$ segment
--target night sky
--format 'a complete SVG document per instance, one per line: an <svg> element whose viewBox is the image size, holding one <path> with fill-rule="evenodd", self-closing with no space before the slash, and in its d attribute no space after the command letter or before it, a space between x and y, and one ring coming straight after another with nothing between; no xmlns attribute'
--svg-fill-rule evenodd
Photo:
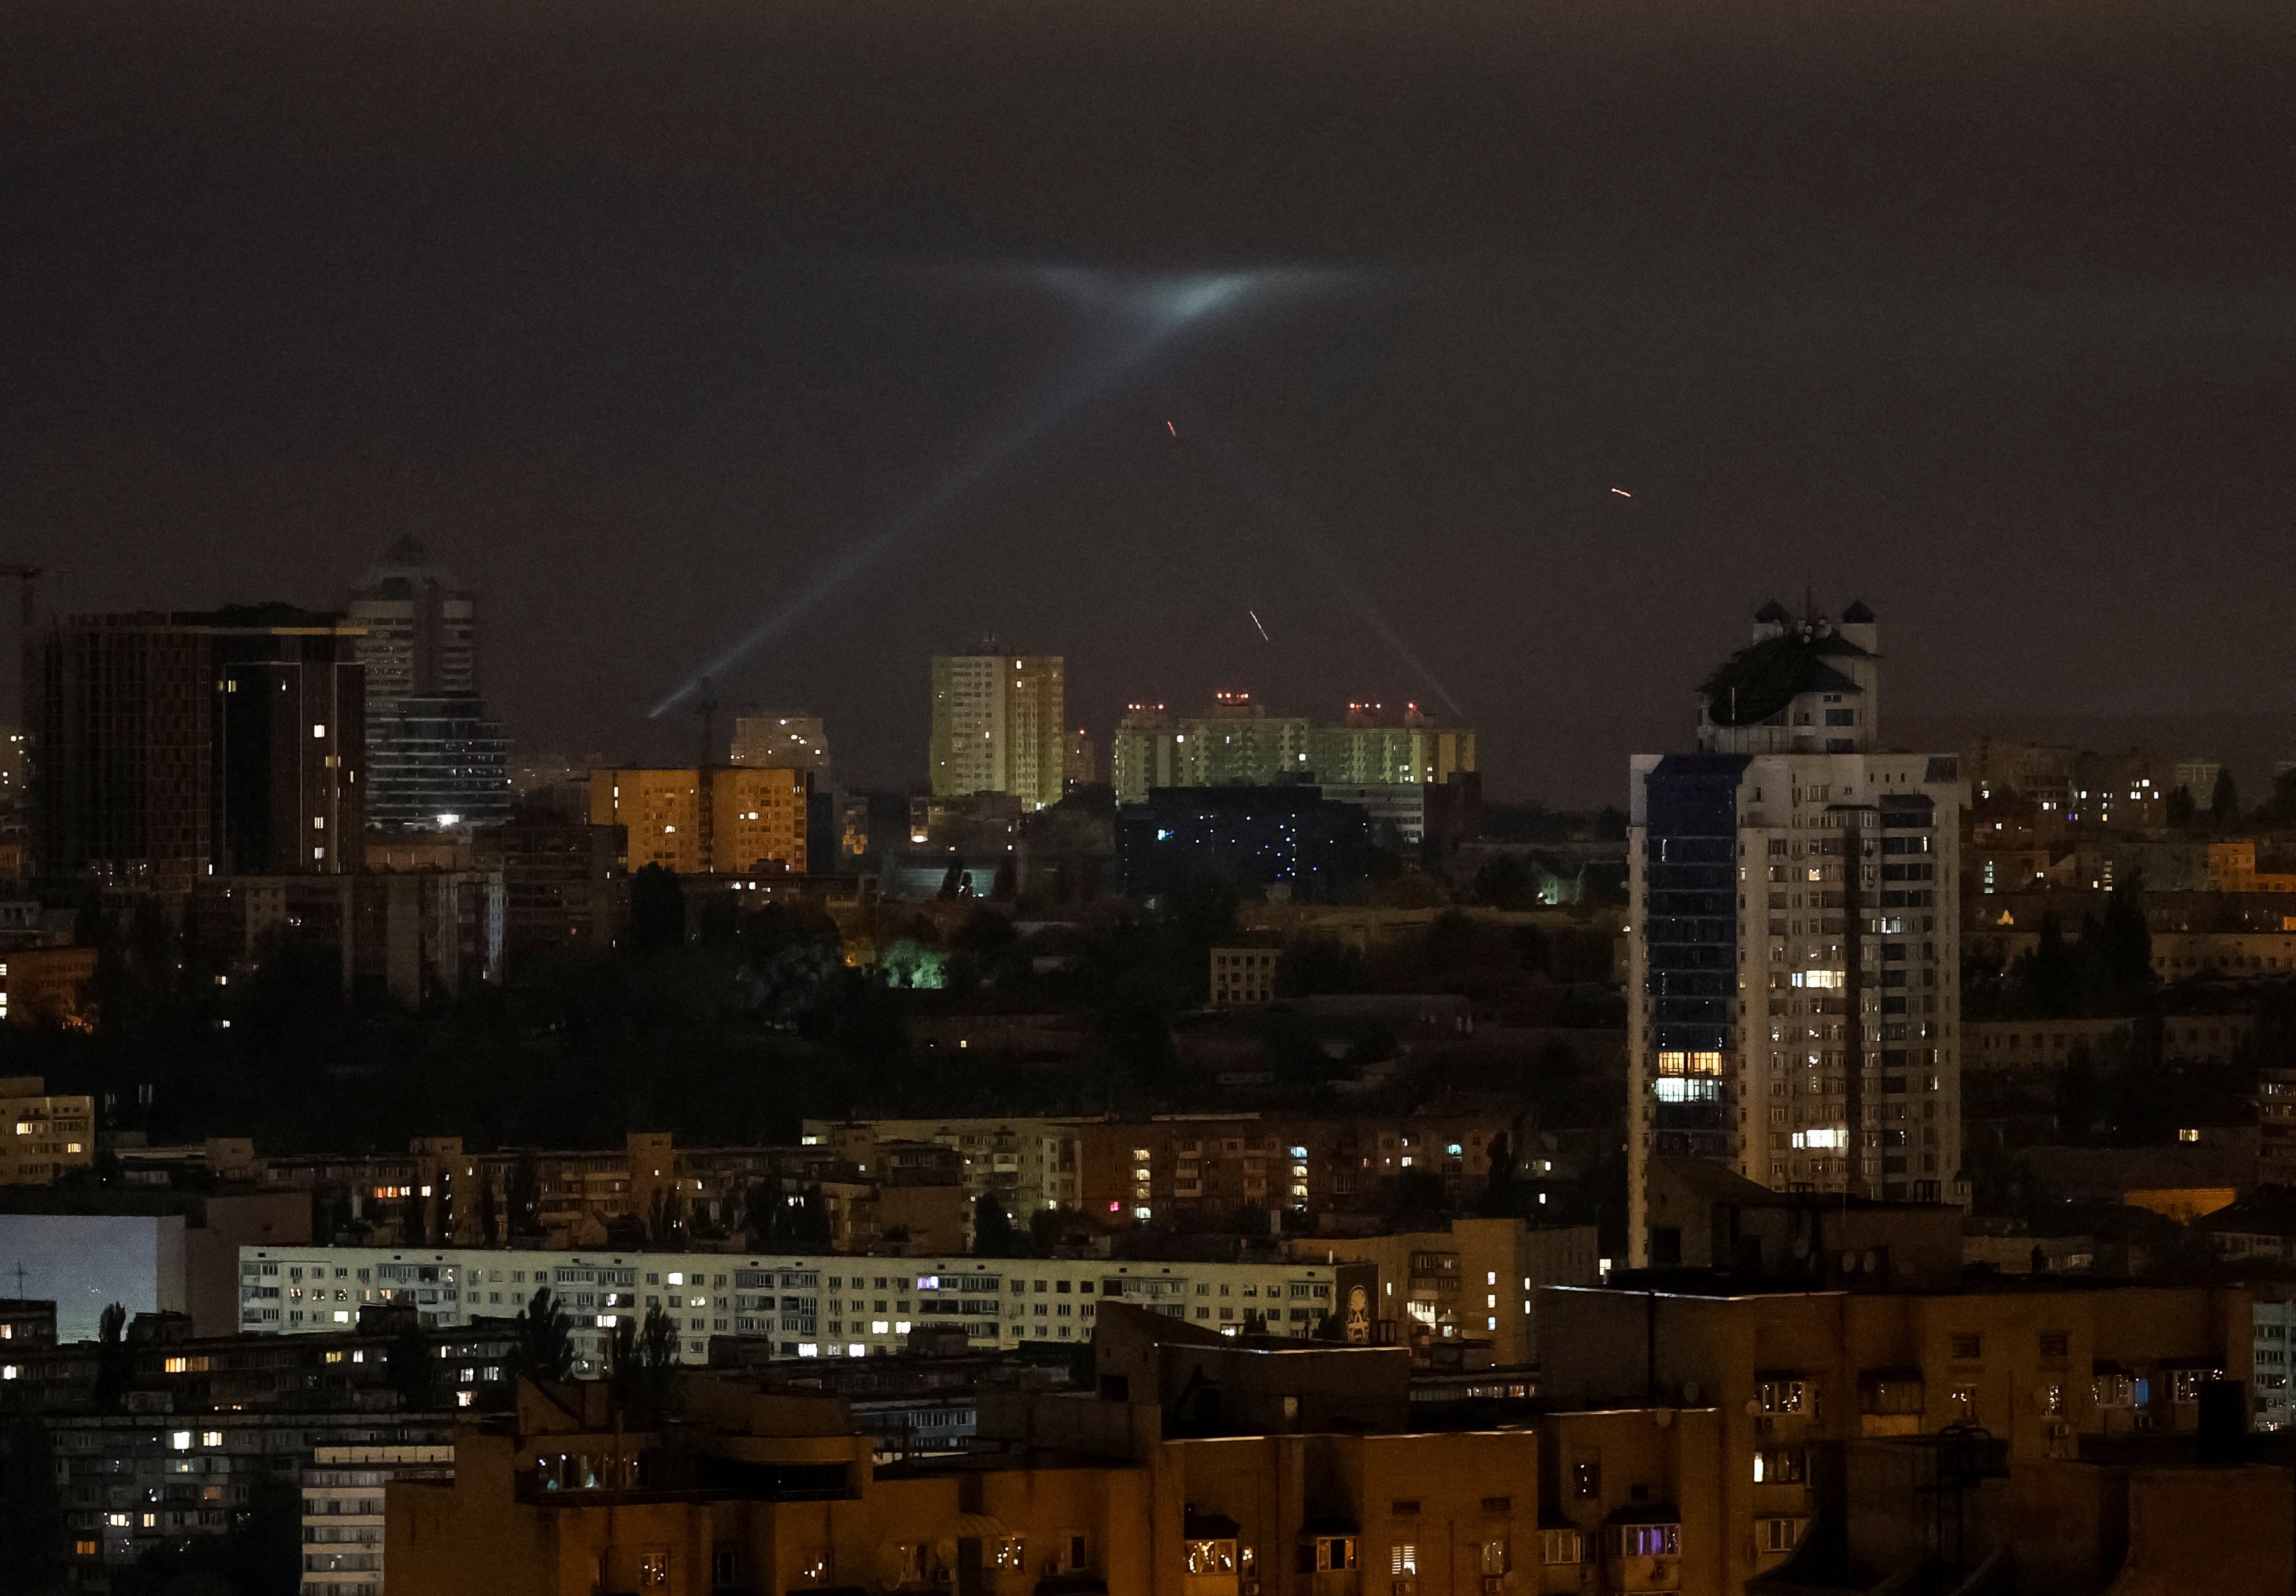
<svg viewBox="0 0 2296 1596"><path fill-rule="evenodd" d="M483 596L488 694L523 748L691 757L693 722L644 712L831 557L964 463L1101 336L1030 267L1144 273L1309 269L1321 287L1256 299L1101 395L719 686L723 696L824 713L842 775L897 782L923 774L926 655L981 635L1068 656L1072 718L1103 736L1127 698L1186 703L1233 686L1296 710L1434 695L1297 541L1312 535L1478 724L1492 789L1578 803L1617 797L1628 751L1683 744L1695 683L1767 596L1866 599L1882 618L1897 729L1942 733L1970 720L2201 716L2190 735L2296 755L2296 587L2289 566L2296 382L2296 7L2077 4L102 4L11 5L0 34L0 558L46 564L59 609L335 602L385 543L411 529ZM1242 488L1240 461L1289 507Z"/></svg>

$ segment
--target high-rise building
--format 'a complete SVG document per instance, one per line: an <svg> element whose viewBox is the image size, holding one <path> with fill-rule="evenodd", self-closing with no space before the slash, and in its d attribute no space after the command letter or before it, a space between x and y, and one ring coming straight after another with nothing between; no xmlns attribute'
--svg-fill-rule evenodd
<svg viewBox="0 0 2296 1596"><path fill-rule="evenodd" d="M1341 724L1317 726L1309 734L1305 763L1318 781L1337 785L1441 784L1456 774L1477 770L1475 733L1472 728L1442 725L1414 703L1393 710L1380 703L1350 703Z"/></svg>
<svg viewBox="0 0 2296 1596"><path fill-rule="evenodd" d="M193 613L141 613L71 618L55 626L44 645L37 814L41 870L54 876L89 874L116 883L178 893L206 876L237 873L333 873L359 869L365 793L365 674L357 655L359 629L339 618L274 604Z"/></svg>
<svg viewBox="0 0 2296 1596"><path fill-rule="evenodd" d="M730 756L733 765L806 770L818 784L826 784L830 773L830 759L823 721L816 716L757 712L740 715L735 720Z"/></svg>
<svg viewBox="0 0 2296 1596"><path fill-rule="evenodd" d="M1317 725L1308 717L1271 715L1245 692L1223 692L1200 714L1175 716L1161 704L1131 704L1118 726L1111 749L1111 778L1119 804L1142 804L1153 788L1274 784L1298 782L1355 789L1439 785L1476 770L1475 733L1470 728L1439 724L1414 704L1392 712L1379 704L1350 703L1341 724Z"/></svg>
<svg viewBox="0 0 2296 1596"><path fill-rule="evenodd" d="M420 541L410 536L395 542L366 574L348 604L350 619L363 629L357 653L366 670L371 781L365 814L369 824L410 826L496 823L507 817L510 798L508 741L485 713L478 669L476 600L436 563Z"/></svg>
<svg viewBox="0 0 2296 1596"><path fill-rule="evenodd" d="M1879 643L1873 613L1854 604L1835 626L1821 616L1798 622L1774 602L1757 615L1753 639L1703 685L1697 753L1636 756L1630 773L1629 1249L1635 1265L1670 1261L1652 1256L1647 1171L1654 1156L1708 1158L1770 1188L1931 1199L1957 1196L1960 1175L1957 851L1963 792L1956 756L1882 752L1878 741Z"/></svg>
<svg viewBox="0 0 2296 1596"><path fill-rule="evenodd" d="M1111 748L1112 780L1119 804L1144 803L1151 790L1159 787L1258 786L1308 779L1309 722L1304 717L1272 716L1247 692L1221 691L1204 712L1190 716L1171 716L1161 704L1132 704L1119 724Z"/></svg>
<svg viewBox="0 0 2296 1596"><path fill-rule="evenodd" d="M942 798L986 792L1011 794L1030 809L1050 806L1062 797L1067 758L1062 658L1009 654L985 650L980 654L937 656L931 661L931 722L930 752L932 795Z"/></svg>
<svg viewBox="0 0 2296 1596"><path fill-rule="evenodd" d="M677 874L730 873L768 868L802 874L808 867L809 776L803 770L763 766L734 765L693 768L597 767L590 775L590 823L626 828L627 871L657 863Z"/></svg>
<svg viewBox="0 0 2296 1596"><path fill-rule="evenodd" d="M1063 777L1064 789L1070 790L1097 785L1100 780L1100 769L1095 744L1087 731L1079 727L1070 732L1067 741Z"/></svg>

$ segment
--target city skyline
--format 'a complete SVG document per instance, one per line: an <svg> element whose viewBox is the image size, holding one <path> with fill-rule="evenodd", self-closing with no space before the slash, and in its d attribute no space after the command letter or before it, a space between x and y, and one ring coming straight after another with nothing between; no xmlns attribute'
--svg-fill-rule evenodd
<svg viewBox="0 0 2296 1596"><path fill-rule="evenodd" d="M1731 20L1658 7L1635 24L1423 8L1324 40L1313 70L1240 11L1232 29L908 32L889 46L859 17L765 22L692 4L663 12L628 59L513 5L493 37L433 18L476 64L512 50L530 70L487 79L502 129L429 97L421 29L319 19L266 45L251 14L193 50L227 81L243 55L310 93L241 94L261 110L226 125L206 100L85 50L86 96L0 78L34 158L4 179L22 269L0 510L60 611L277 596L318 605L396 536L420 536L490 602L489 707L529 746L579 748L593 716L631 724L787 587L936 474L1065 354L1069 314L1040 289L988 282L1010 264L1336 263L1362 272L1348 300L1258 321L1078 415L890 566L825 608L720 695L802 705L840 725L851 773L893 779L922 737L904 652L989 626L1079 662L1072 693L1097 724L1136 690L1247 686L1270 700L1425 695L1268 510L1186 440L1209 429L1293 503L1488 738L1495 789L1583 804L1620 796L1578 775L1649 739L1605 730L1671 703L1728 627L1681 620L1723 569L1729 614L1814 578L1883 605L1926 650L1898 663L1898 716L2296 712L2276 571L2292 468L2279 443L2290 363L2274 282L2291 249L2284 172L2253 142L2281 111L2286 41L2231 6L2187 37L2172 18L2085 10L2027 20L1996 81L1942 14L1903 23L1825 9ZM636 65L699 78L695 146L622 86L568 119L555 109ZM1072 99L1054 62L1086 38L1111 75L1107 100ZM94 26L57 12L4 72ZM856 102L816 88L865 58L880 89ZM776 85L773 123L707 61ZM1260 154L1218 184L1194 181L1239 140ZM125 94L146 111L123 131L99 109ZM320 89L355 59L353 104ZM172 38L163 10L121 12ZM2095 116L2133 92L2143 114Z"/></svg>

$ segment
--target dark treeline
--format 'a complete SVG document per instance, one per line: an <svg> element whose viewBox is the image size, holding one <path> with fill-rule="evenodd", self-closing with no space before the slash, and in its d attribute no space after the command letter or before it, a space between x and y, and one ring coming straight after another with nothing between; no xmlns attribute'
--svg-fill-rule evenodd
<svg viewBox="0 0 2296 1596"><path fill-rule="evenodd" d="M865 1111L917 1113L1070 1111L1136 1106L1188 1084L1174 1076L1170 1020L1205 998L1210 946L1234 934L1236 896L1224 882L1193 882L1152 912L1021 939L1007 915L983 904L945 934L926 916L881 925L876 970L849 968L827 920L779 906L689 915L673 877L643 871L634 885L630 933L618 949L538 955L513 967L507 979L411 1008L365 986L344 992L336 949L290 929L266 942L251 973L229 978L162 915L84 916L83 935L100 953L93 1030L0 1027L0 1075L45 1075L55 1092L93 1093L106 1125L144 1131L154 1143L249 1134L266 1151L402 1150L415 1134L460 1134L474 1147L614 1145L630 1129L666 1129L690 1143L791 1141L800 1117ZM1093 1039L1086 1060L1051 1069L969 1058L962 1070L906 1046L905 1021L916 1011L978 1006L1084 1013ZM1555 962L1554 950L1508 943L1512 969ZM1346 978L1314 986L1356 990Z"/></svg>

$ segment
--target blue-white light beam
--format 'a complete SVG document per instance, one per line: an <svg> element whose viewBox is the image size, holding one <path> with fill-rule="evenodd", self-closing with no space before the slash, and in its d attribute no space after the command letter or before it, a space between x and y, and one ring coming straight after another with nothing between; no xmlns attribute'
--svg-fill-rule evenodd
<svg viewBox="0 0 2296 1596"><path fill-rule="evenodd" d="M1268 274L1252 272L1206 274L1123 285L1074 268L1045 268L1038 279L1073 306L1117 330L1101 334L1021 406L1009 423L918 498L893 512L817 568L798 589L651 710L649 718L660 717L692 696L707 679L720 680L753 652L787 632L819 605L944 515L1060 423L1133 376L1185 332L1211 315L1236 307L1261 289Z"/></svg>
<svg viewBox="0 0 2296 1596"><path fill-rule="evenodd" d="M1213 427L1197 426L1191 429L1192 440L1221 464L1232 479L1261 503L1294 544L1310 561L1367 628L1456 716L1465 713L1451 692L1403 639L1335 555L1306 510L1277 488L1224 441Z"/></svg>

